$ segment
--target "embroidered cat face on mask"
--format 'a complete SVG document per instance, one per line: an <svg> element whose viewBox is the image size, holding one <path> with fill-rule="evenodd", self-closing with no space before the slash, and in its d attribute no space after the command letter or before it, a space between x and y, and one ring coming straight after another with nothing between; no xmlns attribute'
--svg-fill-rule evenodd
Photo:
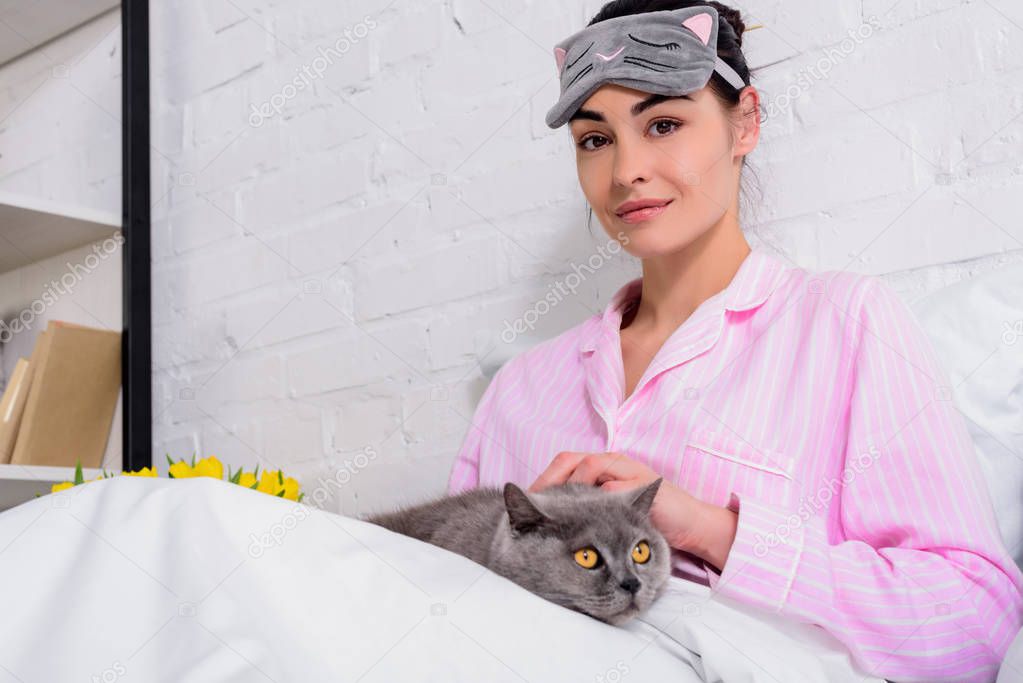
<svg viewBox="0 0 1023 683"><path fill-rule="evenodd" d="M548 127L557 128L569 121L571 117L594 92L606 83L614 83L646 92L672 96L688 94L705 86L715 70L738 90L746 86L741 77L726 63L718 57L716 49L719 29L719 15L711 5L683 9L649 12L613 18L593 24L561 41L553 48L562 91L557 102L548 112L545 119Z"/></svg>

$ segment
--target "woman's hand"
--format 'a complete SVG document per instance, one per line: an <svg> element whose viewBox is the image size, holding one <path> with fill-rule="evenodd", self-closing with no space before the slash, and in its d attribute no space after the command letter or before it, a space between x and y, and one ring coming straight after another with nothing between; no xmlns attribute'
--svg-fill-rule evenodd
<svg viewBox="0 0 1023 683"><path fill-rule="evenodd" d="M659 487L650 511L651 521L672 547L692 553L702 558L717 568L723 567L735 535L737 515L729 509L704 503L665 479ZM577 482L597 486L604 490L615 491L629 490L649 484L661 476L651 468L620 453L593 453L564 451L559 453L528 489L532 492L539 491L549 486L570 482Z"/></svg>

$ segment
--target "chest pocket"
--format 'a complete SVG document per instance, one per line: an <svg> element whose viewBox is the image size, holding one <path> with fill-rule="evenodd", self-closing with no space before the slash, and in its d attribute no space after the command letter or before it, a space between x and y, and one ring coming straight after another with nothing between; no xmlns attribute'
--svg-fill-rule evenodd
<svg viewBox="0 0 1023 683"><path fill-rule="evenodd" d="M680 478L682 487L700 500L725 507L731 492L749 495L764 503L786 506L791 505L796 487L793 458L777 451L763 449L722 428L718 430L702 427L695 427L684 452Z"/></svg>

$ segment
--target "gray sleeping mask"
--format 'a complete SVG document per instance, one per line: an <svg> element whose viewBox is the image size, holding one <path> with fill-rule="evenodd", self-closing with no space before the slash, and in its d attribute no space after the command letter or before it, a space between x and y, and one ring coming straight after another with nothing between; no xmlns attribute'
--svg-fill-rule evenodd
<svg viewBox="0 0 1023 683"><path fill-rule="evenodd" d="M589 26L556 44L554 51L560 78L561 95L555 105L547 112L545 120L549 127L557 128L564 124L602 84L612 83L647 92L671 96L689 94L705 86L716 69L737 91L746 86L736 71L716 55L720 15L713 6L697 6L682 9L649 12L612 18ZM726 21L724 30L733 31Z"/></svg>

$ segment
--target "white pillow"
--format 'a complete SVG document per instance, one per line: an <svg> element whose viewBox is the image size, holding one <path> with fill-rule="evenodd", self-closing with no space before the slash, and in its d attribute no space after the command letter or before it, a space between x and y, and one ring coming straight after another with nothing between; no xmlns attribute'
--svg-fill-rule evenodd
<svg viewBox="0 0 1023 683"><path fill-rule="evenodd" d="M936 291L911 306L932 341L953 385L954 398L966 421L988 483L1003 539L1016 563L1023 568L1023 265L1012 264Z"/></svg>

